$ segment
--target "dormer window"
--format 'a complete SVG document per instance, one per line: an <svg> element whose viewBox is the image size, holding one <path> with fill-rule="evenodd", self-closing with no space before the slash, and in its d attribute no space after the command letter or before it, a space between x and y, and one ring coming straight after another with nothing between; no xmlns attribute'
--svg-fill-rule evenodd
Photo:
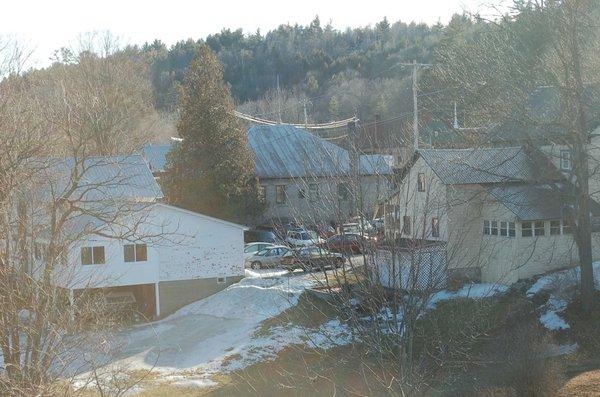
<svg viewBox="0 0 600 397"><path fill-rule="evenodd" d="M564 171L571 171L572 169L571 151L569 150L561 150L560 153L560 169Z"/></svg>

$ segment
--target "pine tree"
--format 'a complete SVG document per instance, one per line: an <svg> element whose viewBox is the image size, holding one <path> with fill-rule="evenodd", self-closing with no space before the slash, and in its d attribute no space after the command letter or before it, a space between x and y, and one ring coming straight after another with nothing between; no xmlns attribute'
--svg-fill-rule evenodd
<svg viewBox="0 0 600 397"><path fill-rule="evenodd" d="M217 217L241 221L246 220L260 213L260 207L254 170L253 156L247 144L246 133L234 115L234 104L229 88L224 81L222 67L215 55L206 45L202 45L188 68L180 96L178 132L183 141L171 153L168 158L168 170L164 183L169 202L197 212Z"/></svg>

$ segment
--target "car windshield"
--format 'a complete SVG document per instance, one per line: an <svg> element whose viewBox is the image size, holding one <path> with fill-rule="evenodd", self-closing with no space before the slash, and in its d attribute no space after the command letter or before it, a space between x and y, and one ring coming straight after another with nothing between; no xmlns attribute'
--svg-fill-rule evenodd
<svg viewBox="0 0 600 397"><path fill-rule="evenodd" d="M248 253L257 251L258 250L258 246L256 245L251 245L244 248L244 253Z"/></svg>
<svg viewBox="0 0 600 397"><path fill-rule="evenodd" d="M271 251L270 247L269 249L264 249L256 253L258 254L255 255L260 256L267 256Z"/></svg>
<svg viewBox="0 0 600 397"><path fill-rule="evenodd" d="M298 239L303 240L307 240L311 239L310 235L307 233L303 232L298 234Z"/></svg>

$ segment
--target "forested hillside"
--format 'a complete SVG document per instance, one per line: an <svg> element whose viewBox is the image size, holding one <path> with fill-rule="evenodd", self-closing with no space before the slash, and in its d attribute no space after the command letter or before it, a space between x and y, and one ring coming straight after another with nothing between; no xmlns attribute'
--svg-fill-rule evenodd
<svg viewBox="0 0 600 397"><path fill-rule="evenodd" d="M408 24L401 22L390 23L385 19L374 26L338 31L330 25L322 26L317 16L309 26L284 25L265 34L259 33L244 35L241 30L225 30L206 38L206 42L217 54L224 67L224 76L231 86L233 96L238 104L262 100L268 102L245 105L253 113L264 113L277 94L277 85L279 80L282 120L293 121L303 117L303 101L307 98L308 114L311 121L326 121L358 113L366 115L396 113L410 91L410 69L397 64L411 61L428 62L432 60L433 50L444 35L443 25ZM140 50L152 56L152 81L155 91L157 108L171 112L177 105L177 90L189 62L198 47L198 42L187 40L178 43L169 48L159 41L142 46ZM277 118L278 114L268 114L272 118Z"/></svg>

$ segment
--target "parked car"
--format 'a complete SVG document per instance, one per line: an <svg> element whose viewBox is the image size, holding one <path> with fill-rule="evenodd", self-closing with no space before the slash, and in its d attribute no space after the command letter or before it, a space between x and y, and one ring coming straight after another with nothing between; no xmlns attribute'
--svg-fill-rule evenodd
<svg viewBox="0 0 600 397"><path fill-rule="evenodd" d="M384 218L374 218L371 223L375 229L375 230L380 231L384 229Z"/></svg>
<svg viewBox="0 0 600 397"><path fill-rule="evenodd" d="M266 230L250 230L244 232L244 243L260 242L264 242L274 244L281 244L282 242L281 240L274 232Z"/></svg>
<svg viewBox="0 0 600 397"><path fill-rule="evenodd" d="M267 248L275 246L276 245L266 242L253 242L245 245L244 250L244 256L246 260L248 258Z"/></svg>
<svg viewBox="0 0 600 397"><path fill-rule="evenodd" d="M340 226L340 233L344 233L349 234L347 233L365 234L369 234L375 231L374 227L367 219L357 216L348 220L348 222Z"/></svg>
<svg viewBox="0 0 600 397"><path fill-rule="evenodd" d="M335 228L330 225L324 224L323 225L319 225L315 228L319 236L326 239L336 234Z"/></svg>
<svg viewBox="0 0 600 397"><path fill-rule="evenodd" d="M284 246L272 246L258 252L250 257L246 259L246 266L253 269L272 268L280 266L282 257L292 250L288 247Z"/></svg>
<svg viewBox="0 0 600 397"><path fill-rule="evenodd" d="M282 257L281 264L285 269L292 271L296 269L310 270L314 269L335 268L342 267L346 261L342 254L337 253L333 253L323 248L314 246L298 249L299 250L289 252Z"/></svg>
<svg viewBox="0 0 600 397"><path fill-rule="evenodd" d="M366 252L374 247L376 239L353 233L341 234L335 235L326 240L321 246L333 252L349 254L357 254Z"/></svg>
<svg viewBox="0 0 600 397"><path fill-rule="evenodd" d="M325 241L319 237L315 232L302 229L295 229L287 232L285 242L293 247L303 247L316 245L321 244Z"/></svg>

